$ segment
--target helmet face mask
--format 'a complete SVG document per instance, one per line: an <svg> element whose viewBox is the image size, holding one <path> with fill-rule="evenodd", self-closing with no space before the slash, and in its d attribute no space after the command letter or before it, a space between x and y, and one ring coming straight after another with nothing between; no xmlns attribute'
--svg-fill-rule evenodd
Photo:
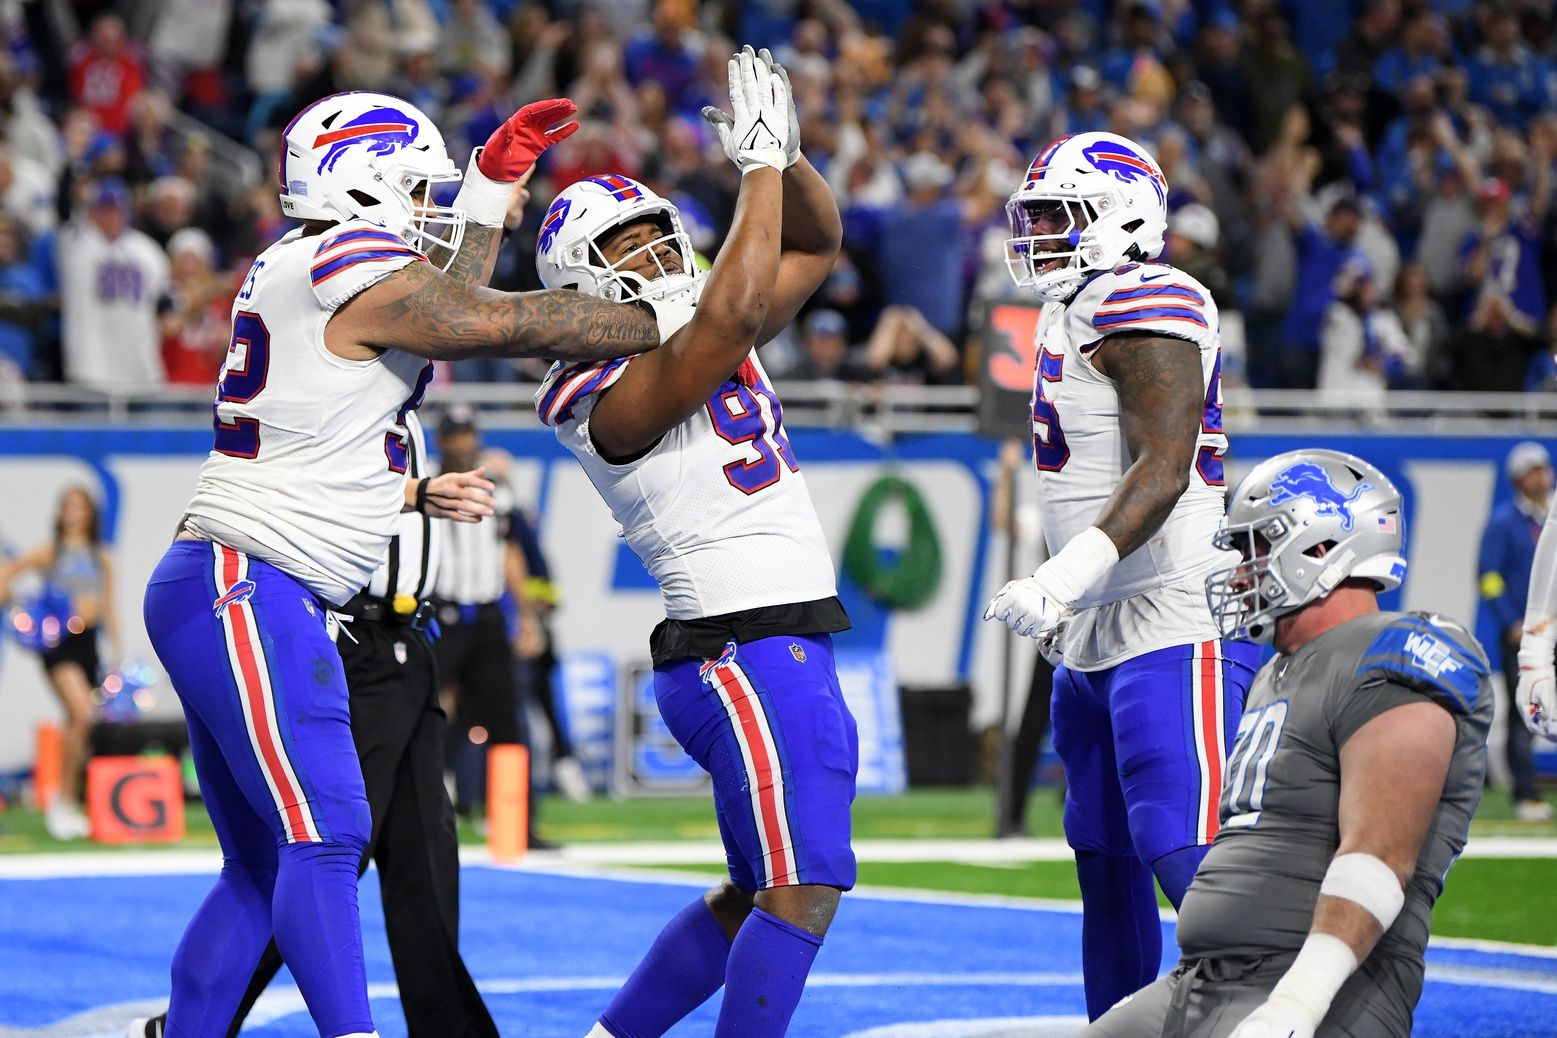
<svg viewBox="0 0 1557 1038"><path fill-rule="evenodd" d="M537 270L547 288L568 288L615 302L696 300L705 278L690 237L683 227L676 206L641 184L619 175L609 174L580 181L560 191L544 218L537 244ZM656 231L611 260L603 250L625 227L650 222ZM679 270L666 257L672 251L679 259Z"/></svg>
<svg viewBox="0 0 1557 1038"><path fill-rule="evenodd" d="M1166 180L1153 158L1138 144L1112 133L1090 132L1063 137L1047 146L1029 167L1024 183L1012 195L1006 207L1012 235L1007 241L1007 267L1018 286L1032 289L1043 302L1067 301L1091 274L1112 269L1129 260L1150 260L1162 252L1166 230Z"/></svg>
<svg viewBox="0 0 1557 1038"><path fill-rule="evenodd" d="M1206 577L1207 602L1223 636L1268 642L1274 639L1276 620L1330 594L1346 579L1368 580L1383 592L1399 587L1405 573L1403 504L1398 490L1379 470L1359 458L1336 451L1313 449L1280 454L1256 467L1232 493L1226 523L1213 539L1216 548L1238 553L1240 562Z"/></svg>

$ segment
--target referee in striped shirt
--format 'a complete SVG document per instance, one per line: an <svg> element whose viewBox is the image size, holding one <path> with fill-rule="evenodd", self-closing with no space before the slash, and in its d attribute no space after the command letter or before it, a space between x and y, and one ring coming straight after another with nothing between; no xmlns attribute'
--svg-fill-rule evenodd
<svg viewBox="0 0 1557 1038"><path fill-rule="evenodd" d="M494 520L454 522L432 519L426 512L461 510L461 500L427 475L425 435L414 411L407 413L409 481L417 481L416 510L403 513L386 558L366 588L337 612L342 621L336 644L344 665L350 697L351 723L372 818L371 838L360 867L377 862L387 935L409 1038L497 1038L498 1031L458 951L459 867L455 819L444 781L445 716L440 703L437 669L427 630L434 610L428 596L438 577L446 539L457 532L489 526ZM264 953L227 1036L234 1038L252 1006L283 963L273 941ZM130 1038L163 1038L166 1014L134 1025Z"/></svg>
<svg viewBox="0 0 1557 1038"><path fill-rule="evenodd" d="M533 639L540 631L524 586L527 575L523 553L512 537L516 503L506 482L498 481L494 494L494 517L483 523L451 528L433 591L441 634L435 648L446 710L452 705L448 755L457 776L456 795L461 812L483 799L480 782L465 782L481 769L462 767L472 752L481 753L493 745L526 744L516 669L517 659L504 600L506 592L519 609L519 640ZM446 411L438 426L438 449L443 471L464 471L479 466L481 443L470 408L457 404ZM531 847L546 848L534 833L535 804L531 802Z"/></svg>

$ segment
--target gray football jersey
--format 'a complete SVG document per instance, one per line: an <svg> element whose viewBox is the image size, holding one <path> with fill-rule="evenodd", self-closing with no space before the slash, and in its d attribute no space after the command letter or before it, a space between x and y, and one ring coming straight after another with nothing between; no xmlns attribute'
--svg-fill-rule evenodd
<svg viewBox="0 0 1557 1038"><path fill-rule="evenodd" d="M1295 954L1307 936L1322 879L1338 847L1339 753L1344 742L1368 721L1393 707L1425 698L1444 706L1457 720L1457 739L1443 793L1397 920L1343 991L1331 1016L1349 1002L1353 1011L1382 1015L1394 1033L1409 1033L1412 1010L1420 994L1431 908L1441 892L1444 876L1466 841L1470 820L1482 794L1486 760L1485 742L1494 709L1486 656L1462 626L1434 614L1378 613L1349 621L1262 668L1251 687L1224 777L1219 832L1183 902L1176 933L1186 958Z"/></svg>

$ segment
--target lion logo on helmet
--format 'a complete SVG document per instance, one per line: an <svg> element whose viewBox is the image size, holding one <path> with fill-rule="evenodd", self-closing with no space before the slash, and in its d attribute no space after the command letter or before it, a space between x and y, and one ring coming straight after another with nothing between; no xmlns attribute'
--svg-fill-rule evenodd
<svg viewBox="0 0 1557 1038"><path fill-rule="evenodd" d="M1351 531L1354 524L1352 506L1365 492L1374 488L1366 481L1357 484L1350 495L1343 494L1335 485L1326 469L1317 462L1297 462L1280 473L1272 480L1269 504L1273 508L1300 498L1308 498L1314 502L1316 515L1340 519L1343 531Z"/></svg>
<svg viewBox="0 0 1557 1038"><path fill-rule="evenodd" d="M334 165L349 147L367 142L370 154L381 156L388 155L408 147L416 141L420 131L420 125L413 119L397 109L382 107L363 114L334 129L330 129L318 135L313 142L313 148L329 147L320 162L318 173L333 171Z"/></svg>

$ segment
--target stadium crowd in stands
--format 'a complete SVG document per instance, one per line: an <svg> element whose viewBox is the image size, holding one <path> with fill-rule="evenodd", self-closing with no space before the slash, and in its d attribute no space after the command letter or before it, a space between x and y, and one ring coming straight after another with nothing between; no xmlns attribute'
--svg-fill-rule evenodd
<svg viewBox="0 0 1557 1038"><path fill-rule="evenodd" d="M984 302L1019 298L1004 269L1005 201L1038 148L1061 133L1107 128L1148 144L1172 184L1168 259L1206 283L1221 307L1228 383L1369 393L1391 388L1557 390L1557 249L1550 198L1557 147L1557 41L1552 4L1538 0L776 0L698 4L692 0L45 0L0 6L0 379L210 384L227 346L227 306L252 257L286 231L270 177L246 177L233 152L249 149L272 170L282 127L305 104L334 90L375 89L404 95L439 121L458 163L518 101L565 94L579 103L584 129L544 157L525 224L504 249L494 284L535 288L534 233L553 193L579 177L615 170L674 199L701 249L720 240L731 214L736 179L698 110L724 96L725 59L737 41L769 46L791 71L813 161L832 183L845 218L846 251L791 333L767 351L778 377L949 384L966 380ZM534 378L536 368L468 361L455 380Z"/></svg>

